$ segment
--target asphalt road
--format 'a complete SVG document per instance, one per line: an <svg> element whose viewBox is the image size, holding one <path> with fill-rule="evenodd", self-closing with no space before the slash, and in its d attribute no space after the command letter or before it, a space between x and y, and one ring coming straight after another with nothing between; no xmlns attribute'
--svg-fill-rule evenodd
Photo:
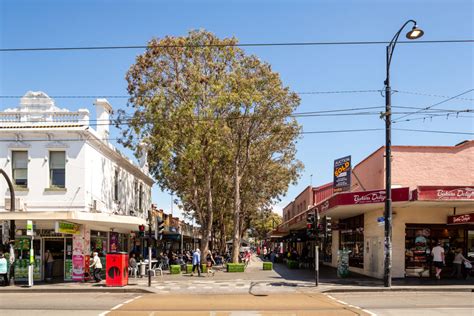
<svg viewBox="0 0 474 316"><path fill-rule="evenodd" d="M341 304L323 294L313 293L256 295L246 294L186 295L107 293L2 293L0 297L0 315L65 315L69 316L78 315L170 315L174 316L199 315L214 316L235 315L291 315L295 316L300 315L370 315L358 309Z"/></svg>
<svg viewBox="0 0 474 316"><path fill-rule="evenodd" d="M0 298L0 315L24 316L39 315L59 315L63 316L90 315L98 315L126 301L140 296L142 294L132 293L1 293Z"/></svg>
<svg viewBox="0 0 474 316"><path fill-rule="evenodd" d="M439 315L474 316L474 292L414 292L410 291L408 292L348 293L338 294L329 294L334 298L348 304L358 306L379 316L398 315L408 316L417 315L424 315L435 316Z"/></svg>

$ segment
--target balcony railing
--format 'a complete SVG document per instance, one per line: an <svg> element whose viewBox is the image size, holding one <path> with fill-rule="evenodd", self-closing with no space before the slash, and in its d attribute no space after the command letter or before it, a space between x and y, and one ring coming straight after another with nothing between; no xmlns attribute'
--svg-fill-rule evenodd
<svg viewBox="0 0 474 316"><path fill-rule="evenodd" d="M60 126L64 125L67 126L71 125L84 126L89 126L89 110L80 110L75 112L66 112L68 111L60 112L0 112L0 127L44 126L51 126L49 125Z"/></svg>

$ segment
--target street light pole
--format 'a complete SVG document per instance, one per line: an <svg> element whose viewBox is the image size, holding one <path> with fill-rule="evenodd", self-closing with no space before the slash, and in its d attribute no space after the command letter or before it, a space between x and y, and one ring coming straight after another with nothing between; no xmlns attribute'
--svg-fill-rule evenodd
<svg viewBox="0 0 474 316"><path fill-rule="evenodd" d="M385 105L386 107L384 115L385 119L386 144L385 149L385 178L386 182L385 184L386 194L384 214L384 252L385 256L384 263L384 287L391 287L392 279L391 275L392 261L392 208L391 185L391 103L390 69L393 53L399 37L402 31L408 24L413 23L413 27L411 31L406 34L406 38L413 40L421 37L424 33L421 29L417 28L417 23L413 20L407 20L394 36L389 44L386 48L386 78L384 82L385 86Z"/></svg>

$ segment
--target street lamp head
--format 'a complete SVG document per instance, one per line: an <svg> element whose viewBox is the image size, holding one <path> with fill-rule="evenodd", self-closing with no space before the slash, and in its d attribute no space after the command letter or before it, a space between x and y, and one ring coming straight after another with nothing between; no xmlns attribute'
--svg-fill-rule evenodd
<svg viewBox="0 0 474 316"><path fill-rule="evenodd" d="M413 30L409 31L406 35L406 38L412 40L417 39L423 36L424 35L424 31L422 29L418 28L416 24L415 24L412 29Z"/></svg>

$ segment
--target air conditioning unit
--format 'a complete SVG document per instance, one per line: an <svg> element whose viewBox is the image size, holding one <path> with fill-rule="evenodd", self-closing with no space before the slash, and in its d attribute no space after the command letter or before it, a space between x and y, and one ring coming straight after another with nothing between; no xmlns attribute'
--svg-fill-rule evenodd
<svg viewBox="0 0 474 316"><path fill-rule="evenodd" d="M13 211L23 211L23 202L22 198L18 197L16 197L15 200L15 210ZM5 198L5 209L6 211L10 211L11 209L11 199L9 198Z"/></svg>

